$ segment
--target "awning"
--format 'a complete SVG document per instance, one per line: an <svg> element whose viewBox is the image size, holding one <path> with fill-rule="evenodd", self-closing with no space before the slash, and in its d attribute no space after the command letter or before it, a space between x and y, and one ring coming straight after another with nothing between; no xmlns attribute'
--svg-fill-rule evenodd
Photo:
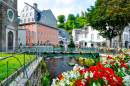
<svg viewBox="0 0 130 86"><path fill-rule="evenodd" d="M87 43L95 43L95 42L91 40Z"/></svg>

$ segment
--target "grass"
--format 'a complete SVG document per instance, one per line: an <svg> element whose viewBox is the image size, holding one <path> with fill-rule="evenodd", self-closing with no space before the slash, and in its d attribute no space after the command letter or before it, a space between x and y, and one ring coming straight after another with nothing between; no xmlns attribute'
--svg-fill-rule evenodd
<svg viewBox="0 0 130 86"><path fill-rule="evenodd" d="M24 64L24 54L19 54L19 55L16 55L12 57L10 57L1 61L0 59L0 81L3 81L7 77L7 72L5 72L7 70L7 61L8 61L8 68L15 68L15 69L9 69L9 71L8 71L8 75L11 75L13 72L15 72L15 69L17 69L20 68ZM35 55L27 55L27 54L25 54L25 63L27 63L35 57ZM7 57L7 56L10 56L14 54L0 54L0 58L2 58L2 57ZM19 59L19 61L17 59ZM22 64L20 65L20 63ZM4 74L3 72L5 72ZM16 58L13 58L16 57ZM16 58L18 58L16 59ZM20 61L20 62L19 62ZM3 74L2 73L3 73ZM1 75L2 74L2 75Z"/></svg>

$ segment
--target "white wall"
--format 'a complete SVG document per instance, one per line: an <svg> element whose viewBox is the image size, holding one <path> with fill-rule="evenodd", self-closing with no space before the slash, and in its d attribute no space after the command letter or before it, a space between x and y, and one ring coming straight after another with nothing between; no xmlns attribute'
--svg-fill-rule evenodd
<svg viewBox="0 0 130 86"><path fill-rule="evenodd" d="M18 29L18 44L22 43L23 46L27 45L26 44L26 29Z"/></svg>

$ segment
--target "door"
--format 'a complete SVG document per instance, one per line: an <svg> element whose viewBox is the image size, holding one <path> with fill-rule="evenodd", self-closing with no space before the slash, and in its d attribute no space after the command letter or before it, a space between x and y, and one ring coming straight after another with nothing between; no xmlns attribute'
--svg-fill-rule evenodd
<svg viewBox="0 0 130 86"><path fill-rule="evenodd" d="M8 33L8 49L11 50L13 49L13 34L10 30Z"/></svg>

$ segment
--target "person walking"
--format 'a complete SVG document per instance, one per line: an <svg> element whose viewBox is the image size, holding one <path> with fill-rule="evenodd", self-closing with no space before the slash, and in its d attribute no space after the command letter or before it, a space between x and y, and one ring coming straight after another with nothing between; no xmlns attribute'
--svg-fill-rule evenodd
<svg viewBox="0 0 130 86"><path fill-rule="evenodd" d="M65 51L67 51L67 45L65 43Z"/></svg>

